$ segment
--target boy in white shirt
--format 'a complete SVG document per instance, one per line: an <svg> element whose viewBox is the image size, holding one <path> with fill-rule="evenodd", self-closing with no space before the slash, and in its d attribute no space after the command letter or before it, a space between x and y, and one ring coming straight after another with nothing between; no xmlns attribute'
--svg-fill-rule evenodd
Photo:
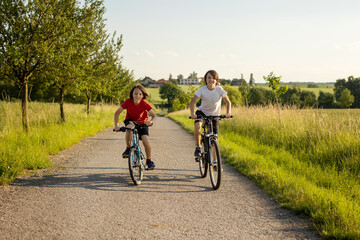
<svg viewBox="0 0 360 240"><path fill-rule="evenodd" d="M204 78L206 85L202 87L197 90L194 97L189 104L191 117L192 119L196 119L199 116L219 116L221 108L221 99L224 99L226 106L226 117L230 119L231 113L231 103L227 95L227 92L220 86L218 86L219 78L217 72L213 70L209 70L205 75ZM195 129L194 133L195 137L196 147L194 154L194 156L199 156L201 152L200 144L201 138L201 128L202 124L201 120L195 120ZM214 133L217 134L219 126L218 120L213 121ZM200 97L202 99L201 104L197 111L195 113L195 104Z"/></svg>

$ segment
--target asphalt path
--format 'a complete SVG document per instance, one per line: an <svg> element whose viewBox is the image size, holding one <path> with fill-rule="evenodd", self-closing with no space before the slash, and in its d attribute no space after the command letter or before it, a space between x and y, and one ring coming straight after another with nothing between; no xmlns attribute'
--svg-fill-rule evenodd
<svg viewBox="0 0 360 240"><path fill-rule="evenodd" d="M126 158L122 160L121 155L125 148L124 133L114 133L111 128L99 133L95 136L83 139L80 143L52 157L54 168L27 173L18 178L13 184L0 187L0 239L248 239L320 239L309 220L281 207L250 180L235 171L229 166L224 165L222 183L219 190L213 190L209 177L200 178L198 166L193 157L194 145L193 137L174 122L164 117L159 117L157 122L150 129L150 139L156 168L152 171L146 171L143 182L140 186L135 186L130 177Z"/></svg>

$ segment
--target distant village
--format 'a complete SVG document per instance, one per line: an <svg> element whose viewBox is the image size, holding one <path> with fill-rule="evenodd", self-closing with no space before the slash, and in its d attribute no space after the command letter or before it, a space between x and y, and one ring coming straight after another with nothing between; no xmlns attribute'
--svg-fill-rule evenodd
<svg viewBox="0 0 360 240"><path fill-rule="evenodd" d="M192 79L194 78L171 80L160 79L158 80L154 80L149 77L146 77L138 82L145 87L154 88L160 88L164 83L169 82L175 82L179 85L200 85L200 84L203 79L203 77Z"/></svg>

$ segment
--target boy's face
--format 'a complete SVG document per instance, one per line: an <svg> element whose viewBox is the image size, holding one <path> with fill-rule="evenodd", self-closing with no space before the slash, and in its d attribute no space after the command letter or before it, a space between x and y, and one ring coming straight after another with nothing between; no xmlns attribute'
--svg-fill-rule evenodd
<svg viewBox="0 0 360 240"><path fill-rule="evenodd" d="M209 90L213 90L215 88L217 81L211 74L207 74L206 76L206 80L207 86Z"/></svg>
<svg viewBox="0 0 360 240"><path fill-rule="evenodd" d="M133 99L135 103L139 103L143 97L143 93L142 92L139 88L135 88L133 92Z"/></svg>

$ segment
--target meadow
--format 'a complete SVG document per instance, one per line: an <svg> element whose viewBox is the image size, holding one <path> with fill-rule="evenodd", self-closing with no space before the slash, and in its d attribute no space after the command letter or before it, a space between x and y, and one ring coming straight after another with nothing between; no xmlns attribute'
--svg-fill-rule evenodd
<svg viewBox="0 0 360 240"><path fill-rule="evenodd" d="M63 124L60 119L59 103L49 103L29 102L29 120L31 129L29 133L23 132L21 121L21 102L6 102L0 101L0 141L4 144L0 144L0 184L7 184L14 180L20 173L26 169L38 169L50 167L51 163L49 156L69 147L75 143L79 142L84 137L91 136L104 129L113 125L113 115L117 107L105 105L102 106L98 105L91 106L91 113L87 115L85 105L75 104L65 104L64 107L67 121Z"/></svg>
<svg viewBox="0 0 360 240"><path fill-rule="evenodd" d="M234 118L227 121L221 121L219 142L223 158L238 171L253 180L283 206L292 210L297 213L309 216L312 220L316 229L326 238L345 239L360 239L360 117L360 109L344 109L330 110L286 108L281 110L280 117L275 107L269 106L268 107L234 108L232 112ZM190 132L193 132L193 121L188 119L188 109L169 114L170 118L174 119Z"/></svg>

